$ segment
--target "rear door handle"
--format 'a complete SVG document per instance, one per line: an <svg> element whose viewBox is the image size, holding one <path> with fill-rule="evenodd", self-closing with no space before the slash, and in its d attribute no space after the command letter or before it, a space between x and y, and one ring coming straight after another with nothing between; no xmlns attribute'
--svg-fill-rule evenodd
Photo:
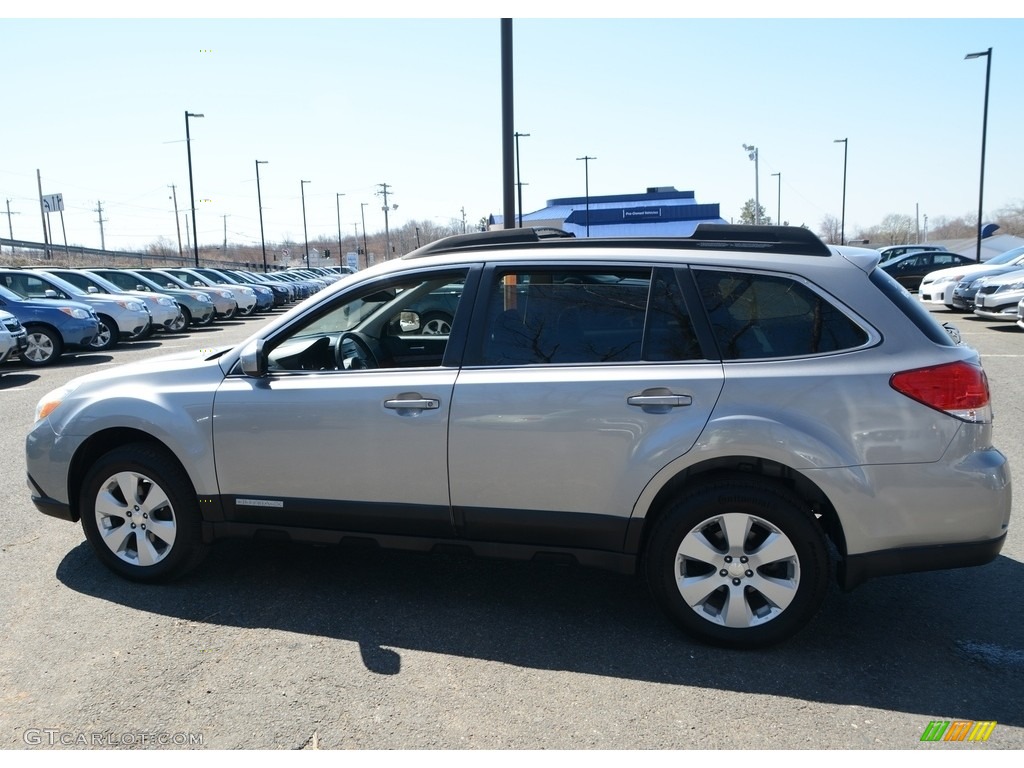
<svg viewBox="0 0 1024 768"><path fill-rule="evenodd" d="M669 395L643 395L631 396L627 398L628 405L643 407L673 407L688 406L692 404L692 397L688 395L680 395L673 394Z"/></svg>
<svg viewBox="0 0 1024 768"><path fill-rule="evenodd" d="M384 401L384 407L389 409L400 410L431 410L438 409L440 405L440 401L436 399L425 398L413 399L414 398L407 399L397 398Z"/></svg>
<svg viewBox="0 0 1024 768"><path fill-rule="evenodd" d="M677 394L665 387L646 388L641 394L627 397L627 405L643 408L646 413L668 413L674 408L692 405L692 395Z"/></svg>

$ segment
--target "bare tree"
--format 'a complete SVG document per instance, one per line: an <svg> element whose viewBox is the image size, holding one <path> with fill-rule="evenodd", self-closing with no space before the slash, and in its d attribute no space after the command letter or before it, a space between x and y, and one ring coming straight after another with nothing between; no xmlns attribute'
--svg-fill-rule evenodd
<svg viewBox="0 0 1024 768"><path fill-rule="evenodd" d="M842 230L840 220L831 214L827 214L822 220L819 226L819 235L826 243L837 244L840 242Z"/></svg>

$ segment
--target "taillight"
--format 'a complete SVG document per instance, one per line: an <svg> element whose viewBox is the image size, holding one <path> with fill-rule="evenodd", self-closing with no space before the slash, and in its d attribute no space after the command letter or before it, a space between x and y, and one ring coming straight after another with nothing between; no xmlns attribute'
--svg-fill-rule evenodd
<svg viewBox="0 0 1024 768"><path fill-rule="evenodd" d="M987 377L981 366L960 361L942 365L900 372L891 377L890 384L895 390L923 404L965 421L974 422L986 422L991 421L990 395Z"/></svg>

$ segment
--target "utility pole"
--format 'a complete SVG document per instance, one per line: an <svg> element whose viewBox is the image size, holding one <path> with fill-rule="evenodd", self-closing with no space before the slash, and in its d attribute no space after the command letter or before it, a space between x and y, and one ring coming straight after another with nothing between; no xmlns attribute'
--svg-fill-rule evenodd
<svg viewBox="0 0 1024 768"><path fill-rule="evenodd" d="M101 250L105 250L105 242L103 224L105 220L103 217L102 206L101 201L97 201L97 207L98 221L100 229L101 245Z"/></svg>
<svg viewBox="0 0 1024 768"><path fill-rule="evenodd" d="M223 246L223 250L226 255L227 249L227 227L226 222L228 215L222 215L223 221L223 229L224 233Z"/></svg>
<svg viewBox="0 0 1024 768"><path fill-rule="evenodd" d="M464 235L467 231L466 213L464 206L459 210L461 211L462 227L462 232Z"/></svg>
<svg viewBox="0 0 1024 768"><path fill-rule="evenodd" d="M181 237L181 232L178 208L176 198L176 186L172 184L173 185L168 185L172 190L172 198L174 206L179 254L179 258L184 260Z"/></svg>
<svg viewBox="0 0 1024 768"><path fill-rule="evenodd" d="M43 196L41 182L41 174L39 169L37 169L37 180L39 196L39 201L42 223L46 259L50 259L51 255L46 214L43 202Z"/></svg>
<svg viewBox="0 0 1024 768"><path fill-rule="evenodd" d="M388 216L389 210L387 198L389 185L386 183L377 184L382 190L384 204L383 209L385 221L386 245L386 250L385 259L390 259L392 250L390 238L389 223Z"/></svg>
<svg viewBox="0 0 1024 768"><path fill-rule="evenodd" d="M522 216L523 212L522 201L522 189L523 183L521 182L520 165L519 137L530 137L529 133L514 132L515 144L516 166L516 183L518 198L518 227L522 228Z"/></svg>
<svg viewBox="0 0 1024 768"><path fill-rule="evenodd" d="M13 242L14 237L13 234L12 218L11 220L12 215L19 215L20 212L12 212L10 208L10 199L6 199L6 210L8 219L9 227L9 232L10 238ZM12 254L14 251L14 247L12 244Z"/></svg>

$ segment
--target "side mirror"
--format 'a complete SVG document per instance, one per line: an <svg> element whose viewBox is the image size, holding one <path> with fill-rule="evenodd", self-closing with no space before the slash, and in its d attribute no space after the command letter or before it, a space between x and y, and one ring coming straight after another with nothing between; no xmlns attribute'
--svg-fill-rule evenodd
<svg viewBox="0 0 1024 768"><path fill-rule="evenodd" d="M58 294L55 290L51 289L46 289L44 292L44 297L47 298L53 299L60 298Z"/></svg>
<svg viewBox="0 0 1024 768"><path fill-rule="evenodd" d="M402 333L413 333L421 330L421 319L419 313L412 311L401 311L397 317L392 320L392 324L397 325L397 332Z"/></svg>
<svg viewBox="0 0 1024 768"><path fill-rule="evenodd" d="M87 293L94 294L99 293L99 290L94 286L91 285L86 288Z"/></svg>
<svg viewBox="0 0 1024 768"><path fill-rule="evenodd" d="M267 370L267 359L263 349L264 343L264 339L257 339L248 343L243 349L241 353L240 360L241 369L245 375L254 378L262 378L266 376Z"/></svg>

